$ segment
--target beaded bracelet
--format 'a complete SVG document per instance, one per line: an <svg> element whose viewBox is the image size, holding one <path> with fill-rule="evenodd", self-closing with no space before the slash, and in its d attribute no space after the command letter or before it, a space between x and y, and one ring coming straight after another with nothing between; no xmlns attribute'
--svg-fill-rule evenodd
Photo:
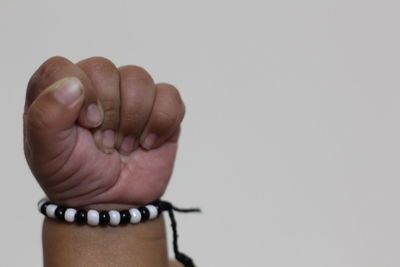
<svg viewBox="0 0 400 267"><path fill-rule="evenodd" d="M192 259L178 250L178 242L177 225L174 214L174 211L187 213L188 212L200 212L200 209L195 208L191 209L181 209L174 206L169 202L161 200L156 201L147 205L141 207L118 211L114 210L104 211L106 210L99 211L92 209L88 210L78 209L62 206L51 202L46 197L38 202L38 208L41 213L47 217L70 223L85 224L92 226L105 226L110 225L112 226L125 225L130 223L135 224L155 219L164 211L168 212L170 218L173 235L173 248L176 260L183 264L186 267L195 267Z"/></svg>
<svg viewBox="0 0 400 267"><path fill-rule="evenodd" d="M103 225L113 225L111 226L124 225L130 223L136 224L145 221L154 219L159 216L162 211L157 203L147 205L142 207L119 211L115 210L105 211L106 210L99 211L91 209L87 211L82 209L68 208L56 204L51 202L47 199L42 199L38 204L39 211L45 216L67 222L81 224L87 224L92 226Z"/></svg>

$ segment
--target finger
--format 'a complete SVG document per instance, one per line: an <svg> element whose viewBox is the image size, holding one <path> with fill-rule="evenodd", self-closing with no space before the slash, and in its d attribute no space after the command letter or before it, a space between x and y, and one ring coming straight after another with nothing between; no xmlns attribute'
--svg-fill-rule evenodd
<svg viewBox="0 0 400 267"><path fill-rule="evenodd" d="M27 109L43 90L62 78L69 77L75 77L79 79L83 85L85 98L78 120L79 124L87 128L94 128L101 124L103 116L102 108L97 101L95 92L89 79L83 71L76 65L67 59L62 57L52 57L42 64L35 73L34 73L29 82L27 91L25 108Z"/></svg>
<svg viewBox="0 0 400 267"><path fill-rule="evenodd" d="M121 106L120 113L119 144L120 153L128 154L134 150L139 145L138 141L144 129L150 115L155 97L155 85L150 75L142 68L135 66L124 66L119 69L120 73Z"/></svg>
<svg viewBox="0 0 400 267"><path fill-rule="evenodd" d="M96 92L97 98L103 108L104 116L102 124L95 130L94 135L95 141L98 147L107 153L112 153L114 149L116 136L116 132L119 126L120 99L119 78L119 72L115 65L107 59L100 57L92 57L79 62L77 64L86 74L89 78Z"/></svg>
<svg viewBox="0 0 400 267"><path fill-rule="evenodd" d="M148 149L156 148L163 144L166 140L176 141L179 134L179 127L183 119L185 112L185 107L178 91L174 86L164 83L156 85L156 97L151 114L145 129L140 138L140 143L143 148Z"/></svg>
<svg viewBox="0 0 400 267"><path fill-rule="evenodd" d="M75 124L84 101L84 92L82 83L76 77L65 78L58 81L48 87L33 101L24 117L24 125L26 136L25 142L29 147L29 151L32 156L28 160L34 160L44 162L58 158L61 155L69 155L70 150L74 147L76 137Z"/></svg>

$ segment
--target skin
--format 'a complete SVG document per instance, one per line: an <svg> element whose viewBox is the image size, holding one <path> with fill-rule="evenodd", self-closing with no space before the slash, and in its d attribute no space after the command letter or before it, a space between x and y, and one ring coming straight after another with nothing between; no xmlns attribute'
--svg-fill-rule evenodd
<svg viewBox="0 0 400 267"><path fill-rule="evenodd" d="M166 189L172 173L181 123L185 112L185 107L178 91L174 86L164 83L155 83L150 75L143 68L131 65L117 68L109 59L97 57L86 59L74 64L64 57L53 57L44 62L33 75L28 84L24 115L24 149L27 161L33 174L50 200L61 205L76 207L106 209L114 208L119 209L143 205L160 198ZM78 226L46 219L43 228L44 266L85 266L89 261L95 266L168 266L163 218L154 221L123 227L100 227ZM119 246L104 246L115 243Z"/></svg>
<svg viewBox="0 0 400 267"><path fill-rule="evenodd" d="M51 219L45 219L44 225L43 238L43 244L44 266L53 267L94 266L109 267L113 266L117 267L146 266L158 267L173 266L182 266L172 262L169 264L168 259L164 225L164 221L160 219L137 225L129 225L126 227L107 227L103 228L87 226L88 225L81 226L71 225Z"/></svg>

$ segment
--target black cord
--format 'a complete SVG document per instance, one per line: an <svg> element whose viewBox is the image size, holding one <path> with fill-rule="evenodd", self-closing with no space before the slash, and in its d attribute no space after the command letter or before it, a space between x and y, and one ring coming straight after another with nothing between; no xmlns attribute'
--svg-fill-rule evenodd
<svg viewBox="0 0 400 267"><path fill-rule="evenodd" d="M157 200L157 205L160 209L162 211L167 211L169 215L171 223L171 227L173 232L173 248L176 260L183 264L186 267L195 267L195 265L193 261L190 257L183 253L179 251L178 244L178 240L177 225L174 214L174 211L185 213L194 212L201 212L201 210L197 208L185 209L178 208L174 206L169 202L161 200L159 200L158 202Z"/></svg>
<svg viewBox="0 0 400 267"><path fill-rule="evenodd" d="M167 211L169 215L171 223L173 234L173 248L176 260L183 264L186 267L195 267L193 260L185 254L179 251L178 244L178 240L177 225L174 214L174 211L185 213L194 212L201 212L201 210L197 208L185 209L178 208L174 206L169 202L160 200L150 203L154 205L158 210L157 215L161 214L163 211ZM45 198L38 203L41 214L42 213L46 216L50 216L47 209L49 205L52 205L55 210L53 210L53 215L58 219L62 221L66 221L66 207L60 206L50 202ZM75 222L81 224L87 223L87 210L78 210L72 219L68 219L69 222ZM140 221L145 221L149 219L150 211L145 207L140 207L139 210L141 214L141 218ZM99 216L104 212L108 217L101 217L99 222L96 224L105 225L110 223L110 218L107 211L100 211ZM119 225L127 224L130 219L130 215L129 210L122 210L124 211L119 211L121 216L128 214L125 218L129 218L129 219L125 220L120 219ZM79 217L77 216L79 213Z"/></svg>

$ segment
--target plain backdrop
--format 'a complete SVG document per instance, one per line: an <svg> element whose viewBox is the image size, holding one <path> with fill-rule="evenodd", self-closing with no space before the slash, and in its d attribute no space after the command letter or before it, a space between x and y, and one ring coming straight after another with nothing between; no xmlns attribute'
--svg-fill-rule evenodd
<svg viewBox="0 0 400 267"><path fill-rule="evenodd" d="M181 249L194 257L200 267L228 266L321 267L400 267L400 123L400 64L399 1L339 0L203 1L77 1L30 1L0 0L0 117L1 121L0 238L1 266L40 266L42 262L40 236L42 217L36 210L36 203L43 195L25 163L22 146L22 113L26 84L33 71L48 57L60 55L75 61L92 56L108 56L116 65L135 64L145 67L157 81L171 82L180 89L187 106L187 116L184 123L180 149L173 178L165 197L181 206L200 206L204 212L200 215L178 215Z"/></svg>

